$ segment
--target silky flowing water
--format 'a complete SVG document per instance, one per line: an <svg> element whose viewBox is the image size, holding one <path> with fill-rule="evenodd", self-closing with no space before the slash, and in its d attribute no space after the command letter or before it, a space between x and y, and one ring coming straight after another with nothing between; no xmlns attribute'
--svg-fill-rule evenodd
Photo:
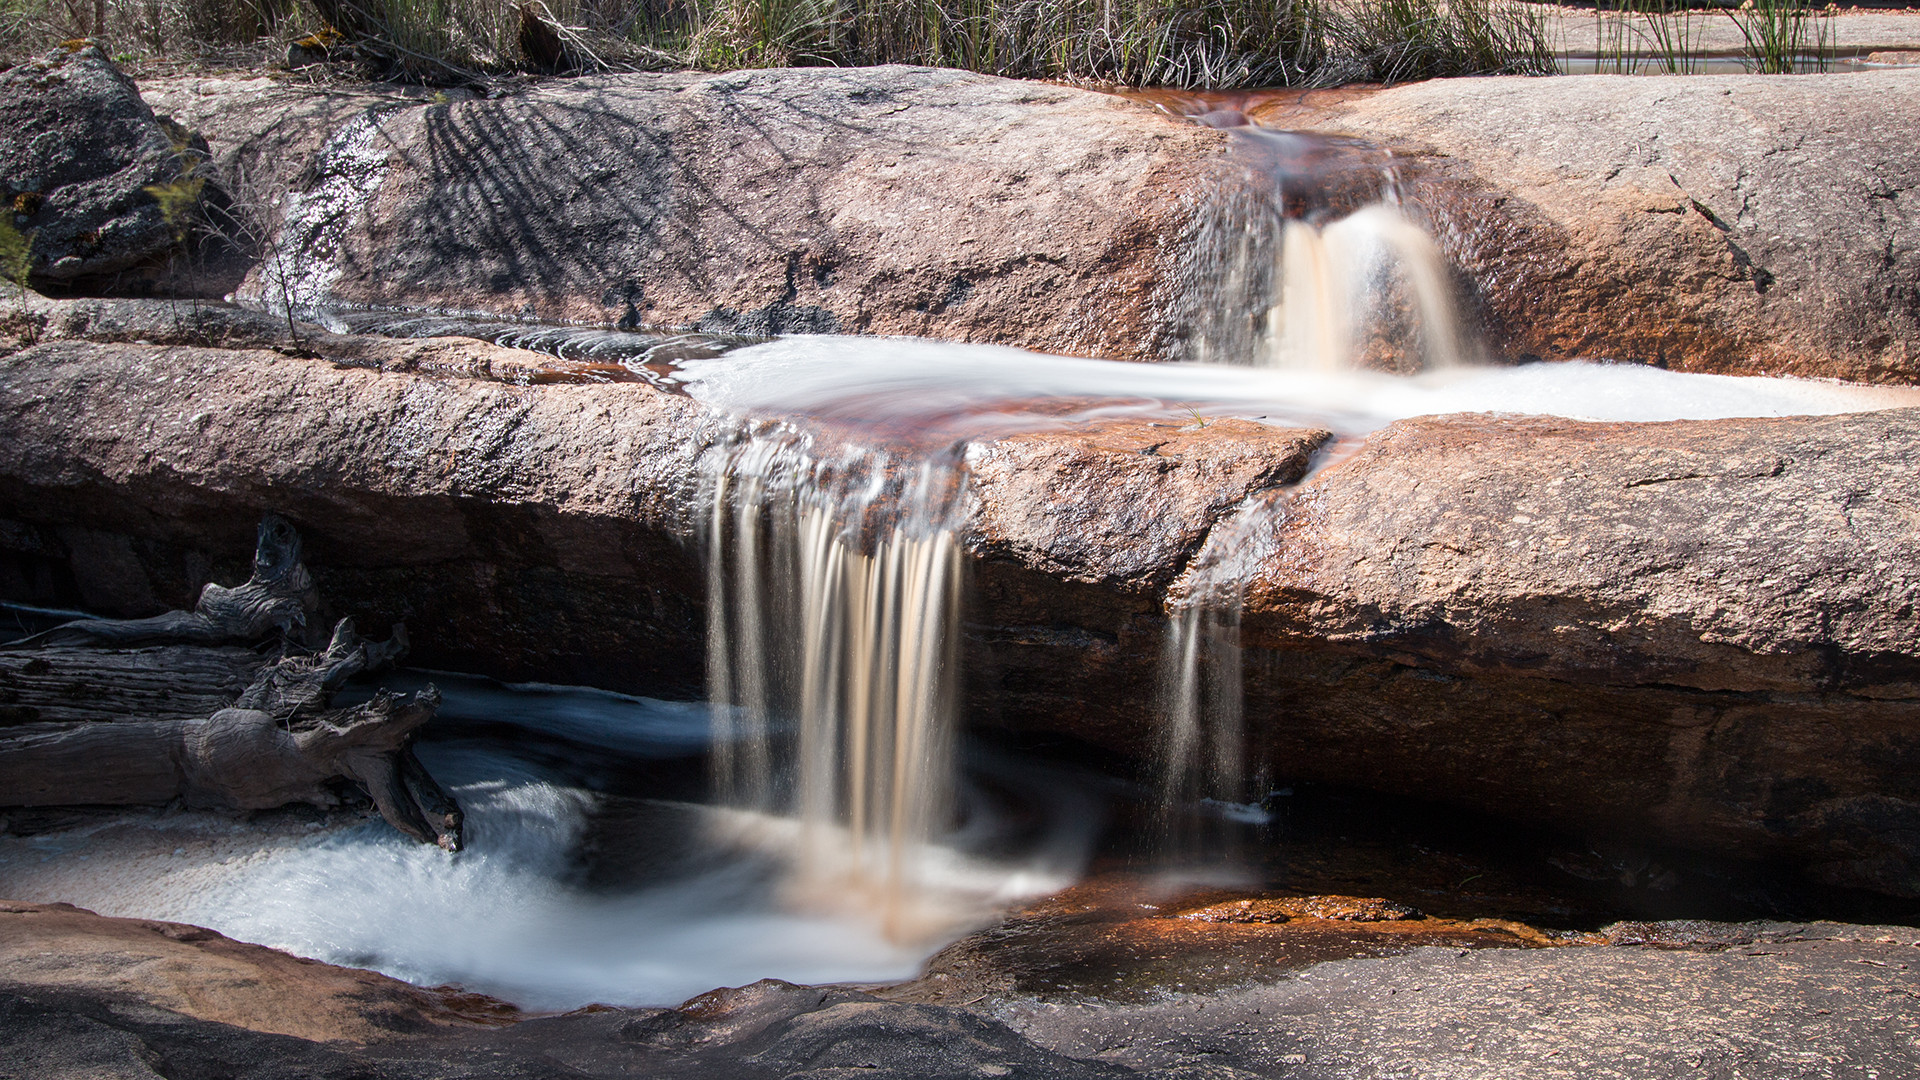
<svg viewBox="0 0 1920 1080"><path fill-rule="evenodd" d="M723 841L738 843L768 832L768 818L799 823L788 894L801 905L867 906L894 939L918 940L970 917L940 890L930 889L935 831L951 807L961 569L958 529L961 472L953 454L903 458L860 446L836 446L784 426L772 426L711 452L705 479L708 576L708 680L716 736L712 767L719 802L735 811Z"/></svg>
<svg viewBox="0 0 1920 1080"><path fill-rule="evenodd" d="M106 913L178 919L334 962L369 966L423 984L454 982L542 1010L591 1002L668 1004L714 986L774 976L807 983L907 978L932 951L1013 902L1070 884L1093 852L1112 783L968 746L960 697L971 460L997 437L1123 416L1188 427L1227 417L1334 431L1333 458L1396 418L1492 411L1631 422L1830 413L1920 404L1917 392L1800 380L1707 376L1604 363L1485 366L1455 302L1452 272L1400 191L1392 158L1351 141L1261 130L1218 102L1182 101L1180 111L1233 130L1246 171L1202 219L1188 309L1188 363L1137 365L921 340L805 336L763 341L372 312L329 315L339 327L412 336L467 335L551 353L690 396L738 419L736 436L708 449L699 479L707 600L707 702L676 703L434 675L447 700L420 753L468 809L469 847L456 855L410 843L376 820L296 813L249 825L211 814L127 814L0 840L0 895L74 902ZM1269 490L1222 518L1167 597L1156 759L1142 781L1155 835L1137 855L1158 868L1201 879L1240 866L1242 826L1263 819L1271 780L1246 760L1238 628L1244 581L1271 552L1289 494ZM297 310L322 301L324 266L291 262L267 278ZM342 161L379 168L356 127L340 136ZM295 217L319 230L336 208L316 203Z"/></svg>

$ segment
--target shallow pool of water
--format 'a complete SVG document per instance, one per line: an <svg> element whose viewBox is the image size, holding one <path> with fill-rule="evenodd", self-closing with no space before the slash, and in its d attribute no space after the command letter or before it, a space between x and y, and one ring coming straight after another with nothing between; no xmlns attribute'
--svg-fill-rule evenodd
<svg viewBox="0 0 1920 1080"><path fill-rule="evenodd" d="M418 748L421 759L466 810L466 848L455 855L406 839L378 818L350 812L282 812L246 821L216 813L131 811L29 836L0 836L0 897L73 903L106 915L179 920L328 962L370 968L422 985L454 983L545 1012L596 1003L670 1005L709 989L772 977L803 983L880 982L910 978L933 950L981 924L1005 903L1070 884L1085 858L1098 817L1064 799L1054 780L1032 780L1037 798L1016 798L1023 814L1049 818L1011 841L994 800L977 796L964 828L936 850L947 903L935 918L892 933L855 897L794 889L784 853L803 839L777 820L752 829L698 804L708 723L706 706L555 687L506 687L470 677L434 675L446 704ZM400 689L426 680L405 672L382 682ZM1002 793L1010 773L988 762Z"/></svg>

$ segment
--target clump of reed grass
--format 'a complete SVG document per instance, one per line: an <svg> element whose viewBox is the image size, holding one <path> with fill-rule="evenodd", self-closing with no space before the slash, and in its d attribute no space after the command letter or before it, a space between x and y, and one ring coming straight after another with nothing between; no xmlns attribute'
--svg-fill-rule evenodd
<svg viewBox="0 0 1920 1080"><path fill-rule="evenodd" d="M1758 73L1791 74L1809 67L1825 71L1830 44L1832 5L1817 9L1806 0L1745 0L1731 14L1744 39L1749 67Z"/></svg>
<svg viewBox="0 0 1920 1080"><path fill-rule="evenodd" d="M1704 70L1706 57L1700 52L1701 35L1709 19L1729 17L1743 39L1741 59L1749 72L1785 74L1827 70L1832 48L1832 4L1817 7L1809 0L1744 0L1734 7L1736 0L1615 0L1594 5L1597 70L1629 74L1648 69L1684 75Z"/></svg>
<svg viewBox="0 0 1920 1080"><path fill-rule="evenodd" d="M1611 10L1595 6L1597 70L1634 74L1646 66L1670 74L1689 74L1700 70L1698 45L1704 21L1696 16L1695 0L1620 0Z"/></svg>
<svg viewBox="0 0 1920 1080"><path fill-rule="evenodd" d="M1537 8L1480 0L1373 0L1346 6L1332 28L1340 51L1363 71L1358 81L1392 83L1445 75L1545 74L1556 70L1555 58L1546 36L1544 14Z"/></svg>
<svg viewBox="0 0 1920 1080"><path fill-rule="evenodd" d="M1013 77L1074 79L1131 85L1217 86L1294 85L1308 81L1326 62L1327 10L1318 0L1271 0L1255 4L1226 0L1178 4L1158 0L724 0L707 13L696 37L695 59L706 68L822 63L836 66L902 63L954 67Z"/></svg>

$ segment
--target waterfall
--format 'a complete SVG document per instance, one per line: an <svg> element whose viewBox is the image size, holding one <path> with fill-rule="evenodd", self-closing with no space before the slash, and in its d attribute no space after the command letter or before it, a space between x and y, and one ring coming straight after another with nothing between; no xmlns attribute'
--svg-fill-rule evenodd
<svg viewBox="0 0 1920 1080"><path fill-rule="evenodd" d="M952 800L961 565L955 525L964 484L957 451L913 457L853 446L828 447L816 436L776 425L713 452L707 467L708 665L714 727L713 780L719 802L743 813L735 822L797 821L798 842L787 850L794 893L807 902L852 900L877 909L889 935L913 936L941 918L924 888L929 844L945 822Z"/></svg>
<svg viewBox="0 0 1920 1080"><path fill-rule="evenodd" d="M1159 697L1160 735L1156 749L1157 809L1162 831L1159 858L1169 866L1185 870L1231 867L1238 855L1228 820L1253 818L1247 761L1239 632L1245 580L1271 550L1286 504L1280 492L1264 492L1249 498L1212 529L1198 554L1171 593L1163 648Z"/></svg>
<svg viewBox="0 0 1920 1080"><path fill-rule="evenodd" d="M1391 154L1355 140L1259 128L1241 113L1213 111L1195 119L1229 129L1240 171L1229 177L1200 221L1193 272L1186 287L1192 360L1329 375L1381 368L1401 372L1466 366L1475 354L1442 248L1411 212ZM1162 827L1161 860L1186 870L1230 865L1235 859L1228 819L1254 819L1247 763L1239 633L1245 583L1269 551L1286 506L1280 493L1262 493L1220 521L1169 596L1160 674L1157 786Z"/></svg>
<svg viewBox="0 0 1920 1080"><path fill-rule="evenodd" d="M1267 310L1268 330L1265 352L1256 359L1265 366L1340 371L1361 367L1377 349L1372 337L1392 320L1396 302L1412 310L1412 357L1427 369L1461 366L1466 350L1445 258L1433 238L1393 204L1381 201L1322 226L1291 219L1282 226L1278 296Z"/></svg>
<svg viewBox="0 0 1920 1080"><path fill-rule="evenodd" d="M1469 363L1475 353L1443 250L1419 219L1391 153L1355 140L1242 125L1230 128L1234 163L1200 218L1193 262L1183 290L1189 358L1203 362L1321 371L1380 369L1406 373Z"/></svg>

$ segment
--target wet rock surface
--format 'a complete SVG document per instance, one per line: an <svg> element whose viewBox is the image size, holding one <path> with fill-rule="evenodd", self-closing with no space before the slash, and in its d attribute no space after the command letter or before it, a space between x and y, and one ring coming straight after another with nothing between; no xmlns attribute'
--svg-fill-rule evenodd
<svg viewBox="0 0 1920 1080"><path fill-rule="evenodd" d="M1261 118L1270 123L1345 133L1389 144L1407 160L1416 197L1439 227L1442 241L1476 289L1497 349L1510 355L1635 361L1695 371L1791 374L1906 383L1920 380L1920 272L1920 153L1905 133L1920 123L1920 72L1891 70L1802 80L1720 76L1577 76L1548 79L1448 79L1365 94L1320 94L1304 104L1282 103Z"/></svg>
<svg viewBox="0 0 1920 1080"><path fill-rule="evenodd" d="M1187 988L1163 982L1149 995L1082 987L1063 994L971 985L965 1008L886 998L924 996L940 973L884 994L770 981L707 993L675 1009L592 1008L495 1027L485 999L410 989L377 976L292 958L188 926L100 918L69 908L4 903L0 920L64 919L60 933L35 936L30 964L9 963L0 996L0 1076L198 1079L230 1076L431 1080L458 1077L790 1077L794 1076L1106 1078L1385 1077L1418 1071L1444 1077L1625 1077L1902 1075L1920 1063L1912 1032L1920 1015L1920 940L1911 929L1823 923L1667 923L1614 925L1579 947L1481 949L1470 936L1437 948L1411 936L1379 956L1305 962ZM420 1000L462 1001L468 1026L392 1024L395 1001L421 1014ZM261 1007L261 992L313 1011L293 1019ZM355 1007L364 1010L376 1040L363 1041L352 1024ZM291 1022L315 1026L308 1038L271 1033ZM150 938L180 954L161 959ZM247 981L272 976L266 990Z"/></svg>
<svg viewBox="0 0 1920 1080"><path fill-rule="evenodd" d="M855 991L804 987L771 981L699 997L678 1010L591 1008L562 1016L526 1021L497 1032L428 1037L371 1046L307 1040L204 1020L140 1001L132 995L83 989L0 986L0 1075L45 1080L56 1078L206 1080L236 1076L310 1080L443 1080L479 1076L506 1078L766 1078L854 1075L881 1080L1005 1077L1032 1080L1114 1080L1135 1074L1122 1067L1074 1060L1045 1050L1000 1024L964 1010L884 1002Z"/></svg>
<svg viewBox="0 0 1920 1080"><path fill-rule="evenodd" d="M116 69L97 45L78 42L0 73L0 207L15 230L31 237L31 279L42 285L63 285L124 271L175 248L184 222L171 222L149 187L189 183L207 149L182 129L154 115L131 80Z"/></svg>
<svg viewBox="0 0 1920 1080"><path fill-rule="evenodd" d="M875 991L890 1000L956 1005L1015 1001L1149 1003L1177 994L1208 994L1279 979L1326 962L1400 954L1427 947L1463 949L1541 948L1600 940L1590 935L1548 932L1510 919L1437 919L1385 898L1330 895L1297 896L1177 883L1137 875L1098 873L1078 885L1015 909L996 924L960 939L933 956L919 979ZM1667 924L1646 924L1649 936Z"/></svg>

